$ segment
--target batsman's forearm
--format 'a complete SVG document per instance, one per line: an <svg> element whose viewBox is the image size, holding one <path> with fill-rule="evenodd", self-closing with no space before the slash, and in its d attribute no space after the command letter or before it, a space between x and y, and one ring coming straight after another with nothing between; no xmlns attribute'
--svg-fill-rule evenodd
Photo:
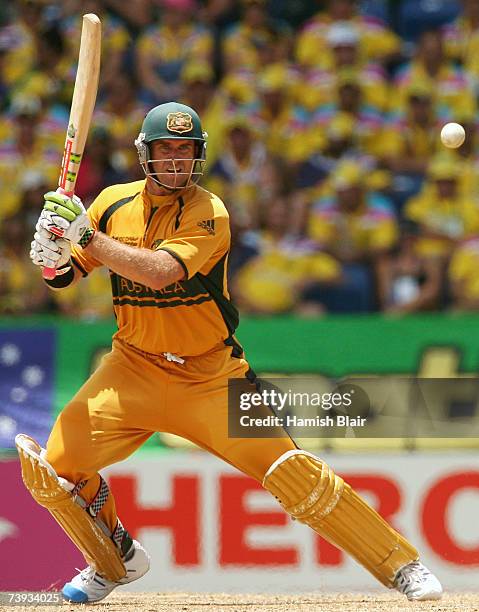
<svg viewBox="0 0 479 612"><path fill-rule="evenodd" d="M114 272L124 277L142 284L153 289L159 290L183 278L184 271L180 264L168 253L164 251L153 251L148 249L128 246L102 233L97 231L85 249L87 253L102 263Z"/></svg>

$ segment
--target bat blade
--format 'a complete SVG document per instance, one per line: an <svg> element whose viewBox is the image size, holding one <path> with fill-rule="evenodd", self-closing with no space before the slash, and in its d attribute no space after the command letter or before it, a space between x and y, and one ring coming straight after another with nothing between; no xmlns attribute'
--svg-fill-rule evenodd
<svg viewBox="0 0 479 612"><path fill-rule="evenodd" d="M101 22L96 14L85 14L83 18L78 65L73 94L58 186L61 191L69 196L73 195L95 104L97 93L100 69L101 47ZM43 268L43 277L50 280L57 274L54 268Z"/></svg>

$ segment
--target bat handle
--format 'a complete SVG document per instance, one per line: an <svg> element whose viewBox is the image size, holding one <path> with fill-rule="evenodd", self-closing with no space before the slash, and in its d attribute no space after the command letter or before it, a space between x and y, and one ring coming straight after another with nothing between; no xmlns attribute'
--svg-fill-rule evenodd
<svg viewBox="0 0 479 612"><path fill-rule="evenodd" d="M53 280L56 276L56 268L50 268L46 267L42 269L42 275L45 280ZM69 192L68 192L61 188L58 188L57 191L61 193L70 197L73 195L73 191Z"/></svg>
<svg viewBox="0 0 479 612"><path fill-rule="evenodd" d="M48 268L46 267L42 269L42 275L45 280L53 280L56 276L56 269L54 268Z"/></svg>

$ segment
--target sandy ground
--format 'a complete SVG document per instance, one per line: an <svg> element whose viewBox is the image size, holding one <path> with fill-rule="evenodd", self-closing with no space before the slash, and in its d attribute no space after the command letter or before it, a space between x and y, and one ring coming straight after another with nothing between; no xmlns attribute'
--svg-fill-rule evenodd
<svg viewBox="0 0 479 612"><path fill-rule="evenodd" d="M94 605L73 605L65 603L61 606L1 606L1 612L14 612L29 611L36 609L42 612L74 611L79 612L95 611L100 612L254 612L307 612L338 611L395 612L416 610L437 612L442 611L479 612L479 593L448 593L438 602L409 602L400 594L386 593L371 594L345 593L291 595L235 595L218 593L206 594L192 594L172 593L164 594L119 592L111 595L105 602Z"/></svg>

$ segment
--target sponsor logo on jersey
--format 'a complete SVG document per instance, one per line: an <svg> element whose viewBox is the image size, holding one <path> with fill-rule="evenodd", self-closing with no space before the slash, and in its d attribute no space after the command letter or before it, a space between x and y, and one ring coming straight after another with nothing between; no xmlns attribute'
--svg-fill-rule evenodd
<svg viewBox="0 0 479 612"><path fill-rule="evenodd" d="M198 226L203 228L207 230L207 232L211 235L215 235L215 223L214 219L209 219L211 220L206 220L198 222Z"/></svg>
<svg viewBox="0 0 479 612"><path fill-rule="evenodd" d="M137 246L139 245L141 240L139 237L131 236L112 236L112 238L122 243L126 244L130 246Z"/></svg>
<svg viewBox="0 0 479 612"><path fill-rule="evenodd" d="M167 116L167 128L169 131L181 134L193 130L193 124L192 117L190 114L181 112L176 112L174 113L169 113Z"/></svg>

